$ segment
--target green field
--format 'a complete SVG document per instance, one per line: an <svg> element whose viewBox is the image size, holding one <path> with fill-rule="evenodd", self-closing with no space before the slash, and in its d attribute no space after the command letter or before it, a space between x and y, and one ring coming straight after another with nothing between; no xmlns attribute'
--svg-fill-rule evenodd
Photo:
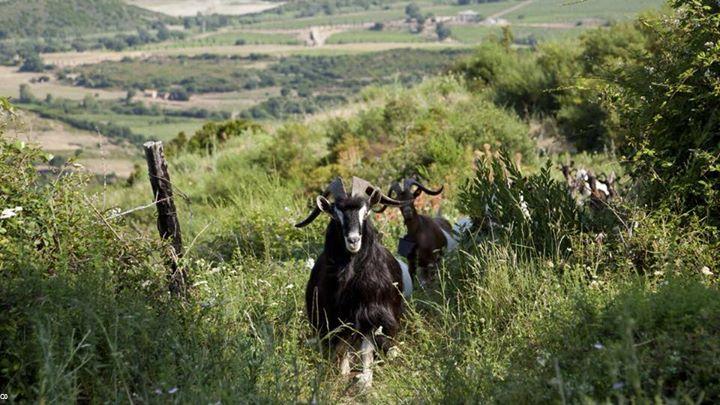
<svg viewBox="0 0 720 405"><path fill-rule="evenodd" d="M381 9L372 9L360 12L354 12L335 15L319 16L307 18L299 18L263 21L252 25L252 27L264 28L289 29L305 28L318 25L329 25L358 24L396 20L401 20L405 18L405 7L408 3L394 3ZM433 3L417 2L423 14L431 13L437 16L453 16L462 11L473 10L486 16L512 6L514 2L509 1L496 2L461 6L455 5L438 5Z"/></svg>
<svg viewBox="0 0 720 405"><path fill-rule="evenodd" d="M213 34L201 37L195 37L185 40L172 42L175 47L209 46L248 44L273 44L298 45L302 43L292 34L275 33L259 33L253 32L232 31ZM140 49L153 49L154 45L148 45Z"/></svg>
<svg viewBox="0 0 720 405"><path fill-rule="evenodd" d="M148 139L157 140L168 140L174 137L180 132L192 133L201 127L208 120L179 117L149 116L117 114L106 113L104 114L83 114L82 118L102 123L113 123L120 126L129 128L132 132L143 136Z"/></svg>
<svg viewBox="0 0 720 405"><path fill-rule="evenodd" d="M257 80L258 69L250 68L257 60L249 58L237 57L225 57L214 55L188 58L184 57L155 57L148 59L135 59L118 62L105 62L94 65L84 65L70 71L79 77L73 80L78 84L86 87L135 88L140 90L149 88L160 89L166 89L175 85L182 85L192 93L225 92L242 89L245 84L251 80ZM263 60L268 58L259 58Z"/></svg>
<svg viewBox="0 0 720 405"><path fill-rule="evenodd" d="M326 40L326 44L364 43L376 43L391 42L395 43L410 42L426 42L430 40L421 35L413 34L408 31L390 30L379 31L365 30L353 30L334 34Z"/></svg>
<svg viewBox="0 0 720 405"><path fill-rule="evenodd" d="M665 0L597 0L577 1L555 0L534 0L531 4L503 17L507 19L512 23L520 22L529 23L575 23L584 19L597 19L607 21L618 21L631 19L640 12L650 9L657 9L665 4Z"/></svg>
<svg viewBox="0 0 720 405"><path fill-rule="evenodd" d="M525 39L532 37L539 41L543 41L560 40L578 37L581 33L585 32L587 28L576 27L572 28L541 28L514 26L510 28L516 40ZM491 37L500 38L502 35L502 28L498 27L461 25L451 27L451 37L462 43L471 44L477 44Z"/></svg>

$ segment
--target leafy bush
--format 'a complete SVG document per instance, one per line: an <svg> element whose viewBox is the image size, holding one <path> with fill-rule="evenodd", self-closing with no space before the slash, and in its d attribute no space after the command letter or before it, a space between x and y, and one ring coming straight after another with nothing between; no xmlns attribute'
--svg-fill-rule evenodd
<svg viewBox="0 0 720 405"><path fill-rule="evenodd" d="M319 186L325 179L313 179L309 174L317 163L318 155L322 153L318 146L319 134L307 126L297 123L290 123L277 130L274 137L257 158L256 162L260 164L265 168L274 172L287 179L300 179L307 180L310 186L315 185Z"/></svg>
<svg viewBox="0 0 720 405"><path fill-rule="evenodd" d="M196 153L202 151L207 153L211 153L221 144L232 138L241 136L249 131L257 131L261 129L259 125L251 121L239 119L220 123L210 122L206 124L188 139L184 132L179 133L177 137L168 142L168 154L176 154L180 151L184 151L188 153Z"/></svg>
<svg viewBox="0 0 720 405"><path fill-rule="evenodd" d="M547 91L553 87L545 71L538 68L536 60L537 55L524 51L516 51L504 48L500 43L489 41L484 43L478 48L473 56L460 63L455 70L463 75L474 88L488 88L492 91L497 104L512 106L519 115L526 116L531 113L547 113L556 110L558 106L553 94Z"/></svg>
<svg viewBox="0 0 720 405"><path fill-rule="evenodd" d="M42 72L45 70L45 66L44 62L40 56L36 53L31 53L23 58L23 62L19 69L20 72Z"/></svg>
<svg viewBox="0 0 720 405"><path fill-rule="evenodd" d="M634 54L631 63L608 69L608 93L616 100L608 106L617 115L625 152L630 155L629 163L635 177L642 180L639 184L646 201L655 204L664 204L683 211L694 211L699 215L708 217L713 224L720 225L720 123L718 116L720 111L720 4L711 0L674 0L670 3L678 10L672 15L646 18L640 26L647 40L646 51Z"/></svg>
<svg viewBox="0 0 720 405"><path fill-rule="evenodd" d="M613 69L631 62L635 56L646 52L644 34L633 24L616 24L609 29L591 30L582 35L579 41L551 43L544 44L531 51L525 50L513 50L497 42L488 42L482 45L473 56L455 66L455 71L465 76L472 87L481 91L491 90L496 104L512 106L521 116L528 117L549 116L556 119L561 133L580 150L600 150L619 141L617 131L617 116L605 105L617 98L604 93L605 85L604 76L607 69Z"/></svg>
<svg viewBox="0 0 720 405"><path fill-rule="evenodd" d="M529 176L523 176L517 166L503 153L494 158L485 158L478 161L476 175L462 190L458 198L459 209L471 217L475 227L492 236L510 241L518 251L535 252L553 257L562 257L571 246L571 238L581 231L580 212L574 200L569 194L566 185L552 178L551 171L553 166L550 162L537 173Z"/></svg>

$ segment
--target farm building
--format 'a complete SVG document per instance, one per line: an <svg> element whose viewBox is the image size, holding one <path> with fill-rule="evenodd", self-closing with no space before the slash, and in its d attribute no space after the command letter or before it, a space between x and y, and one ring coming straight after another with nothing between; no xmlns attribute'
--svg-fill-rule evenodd
<svg viewBox="0 0 720 405"><path fill-rule="evenodd" d="M478 22L481 20L481 16L477 12L470 10L464 10L466 11L459 12L457 16L457 21L463 23L473 23Z"/></svg>

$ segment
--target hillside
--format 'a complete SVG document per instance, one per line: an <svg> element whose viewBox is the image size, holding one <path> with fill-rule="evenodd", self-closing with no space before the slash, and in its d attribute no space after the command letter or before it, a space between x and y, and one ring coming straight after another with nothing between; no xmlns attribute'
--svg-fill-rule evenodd
<svg viewBox="0 0 720 405"><path fill-rule="evenodd" d="M42 37L48 39L84 35L116 32L133 31L139 28L149 28L154 21L159 21L169 17L133 6L128 5L119 0L8 0L0 2L0 39L13 38L35 38Z"/></svg>

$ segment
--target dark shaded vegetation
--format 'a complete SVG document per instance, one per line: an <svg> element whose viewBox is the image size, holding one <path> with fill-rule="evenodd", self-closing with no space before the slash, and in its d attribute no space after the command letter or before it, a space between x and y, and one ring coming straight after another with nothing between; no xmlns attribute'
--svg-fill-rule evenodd
<svg viewBox="0 0 720 405"><path fill-rule="evenodd" d="M171 18L136 7L128 5L119 0L7 0L0 3L0 39L17 38L43 38L76 37L81 35L143 29L149 29L156 23L174 21Z"/></svg>
<svg viewBox="0 0 720 405"><path fill-rule="evenodd" d="M70 51L82 51L96 49L122 50L129 47L183 37L182 33L168 30L166 24L177 23L177 19L125 4L119 0L9 0L0 3L0 63L8 64L16 62L15 58L19 57L25 61L31 60L39 53Z"/></svg>
<svg viewBox="0 0 720 405"><path fill-rule="evenodd" d="M720 227L720 3L709 1L686 2L674 0L669 3L677 7L684 6L682 14L651 19L638 26L644 40L644 52L633 52L623 67L611 66L601 76L608 81L607 98L614 101L607 108L608 114L616 116L618 141L628 155L635 177L643 179L640 192L646 201L685 211L690 210Z"/></svg>

